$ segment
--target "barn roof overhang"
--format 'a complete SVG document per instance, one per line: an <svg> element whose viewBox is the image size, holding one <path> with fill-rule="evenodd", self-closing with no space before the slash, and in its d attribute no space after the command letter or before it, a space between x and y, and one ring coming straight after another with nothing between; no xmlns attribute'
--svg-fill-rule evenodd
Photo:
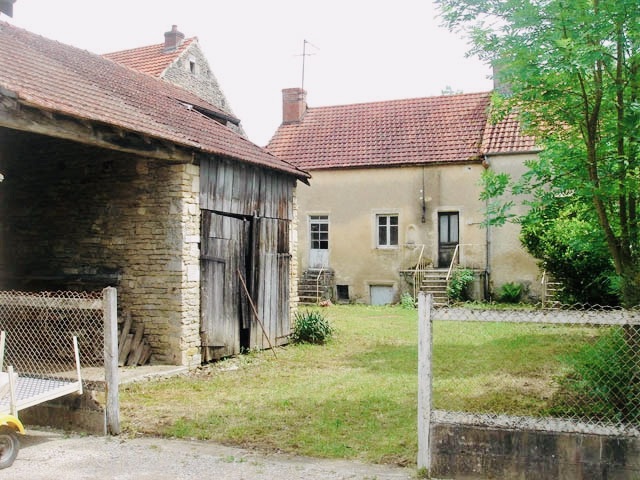
<svg viewBox="0 0 640 480"><path fill-rule="evenodd" d="M64 139L98 147L144 156L150 158L180 163L191 162L194 156L192 149L186 148L167 141L139 133L130 131L111 125L79 118L43 108L18 99L16 95L3 88L0 92L0 126L11 129L40 134L52 137Z"/></svg>
<svg viewBox="0 0 640 480"><path fill-rule="evenodd" d="M45 109L42 105L33 103L0 86L0 127L53 137L111 150L134 154L148 158L175 163L198 163L199 159L219 156L191 146L180 145L168 140L125 129L114 125L74 116L51 109ZM291 173L264 165L262 167L283 174L287 173L296 179L308 185L310 175L290 164ZM240 159L227 157L232 161L243 161Z"/></svg>

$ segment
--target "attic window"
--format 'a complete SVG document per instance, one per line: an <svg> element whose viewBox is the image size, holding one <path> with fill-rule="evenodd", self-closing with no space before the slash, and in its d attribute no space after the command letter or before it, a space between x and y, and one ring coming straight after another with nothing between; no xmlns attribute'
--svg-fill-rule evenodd
<svg viewBox="0 0 640 480"><path fill-rule="evenodd" d="M190 73L195 74L197 73L197 66L195 57L192 54L189 58L189 69Z"/></svg>

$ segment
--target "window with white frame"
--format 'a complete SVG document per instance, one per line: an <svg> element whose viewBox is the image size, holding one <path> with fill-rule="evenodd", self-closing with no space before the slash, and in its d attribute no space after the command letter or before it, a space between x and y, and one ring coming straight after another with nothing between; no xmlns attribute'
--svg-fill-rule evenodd
<svg viewBox="0 0 640 480"><path fill-rule="evenodd" d="M380 214L376 215L377 229L377 246L381 248L398 247L398 214Z"/></svg>

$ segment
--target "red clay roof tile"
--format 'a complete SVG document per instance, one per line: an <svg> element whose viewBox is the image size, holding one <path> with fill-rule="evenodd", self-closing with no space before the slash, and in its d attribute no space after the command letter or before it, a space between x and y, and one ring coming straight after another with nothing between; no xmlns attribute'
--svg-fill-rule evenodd
<svg viewBox="0 0 640 480"><path fill-rule="evenodd" d="M193 42L197 42L197 36L184 40L180 46L176 49L171 51L165 51L165 47L164 43L109 53L103 55L103 57L131 68L140 72L148 74L158 78Z"/></svg>
<svg viewBox="0 0 640 480"><path fill-rule="evenodd" d="M191 104L216 112L221 110L196 96L170 84L130 69L91 53L47 39L0 21L0 91L11 92L22 102L43 109L91 121L100 122L168 141L206 153L219 155L288 173L302 179L308 178L308 174L281 160L212 119L184 105Z"/></svg>
<svg viewBox="0 0 640 480"><path fill-rule="evenodd" d="M480 161L484 154L490 154L531 150L533 139L521 135L516 120L488 129L487 113L490 103L490 92L480 93L453 95L314 108L309 108L300 122L281 125L267 147L273 154L306 170L334 168L394 166L406 165ZM487 131L494 137L488 140L484 137Z"/></svg>

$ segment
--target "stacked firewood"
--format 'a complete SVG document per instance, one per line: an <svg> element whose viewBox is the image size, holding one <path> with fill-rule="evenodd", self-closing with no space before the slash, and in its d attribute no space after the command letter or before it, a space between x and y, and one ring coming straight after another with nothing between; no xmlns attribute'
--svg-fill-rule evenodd
<svg viewBox="0 0 640 480"><path fill-rule="evenodd" d="M118 366L133 366L144 365L149 362L151 355L151 349L144 336L144 325L141 321L136 323L135 330L132 330L133 324L130 312L125 312L123 318L119 318L119 338L118 345L119 349Z"/></svg>

